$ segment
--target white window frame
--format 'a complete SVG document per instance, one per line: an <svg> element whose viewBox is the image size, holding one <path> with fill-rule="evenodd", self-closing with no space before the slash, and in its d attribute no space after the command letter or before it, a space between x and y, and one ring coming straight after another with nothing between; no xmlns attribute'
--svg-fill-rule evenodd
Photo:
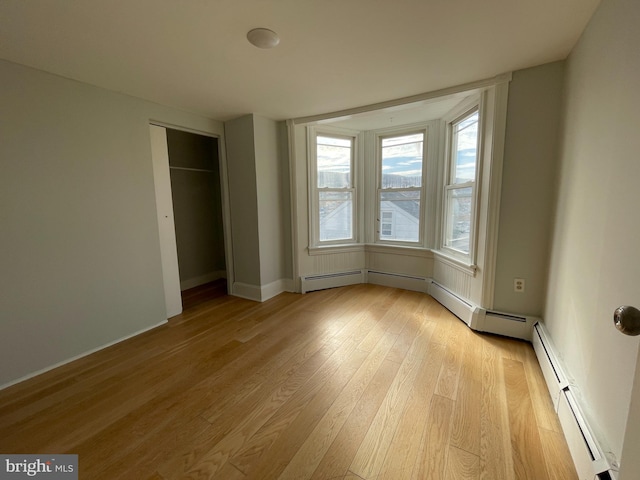
<svg viewBox="0 0 640 480"><path fill-rule="evenodd" d="M427 225L426 213L427 209L427 178L430 142L429 135L429 126L423 123L416 125L407 125L390 129L378 130L375 133L375 156L376 160L375 185L375 222L373 228L373 237L374 243L381 244L414 247L425 247L426 237L425 232ZM392 138L421 133L423 137L422 179L420 187L382 189L382 141L388 138ZM381 222L380 199L382 191L420 191L419 236L418 240L414 242L408 241L402 241L384 238L381 234Z"/></svg>
<svg viewBox="0 0 640 480"><path fill-rule="evenodd" d="M358 208L358 184L359 176L358 172L359 132L344 129L310 126L308 130L308 153L309 183L308 187L309 195L309 248L325 247L357 244L360 235ZM346 188L319 188L317 174L317 139L320 136L351 140L350 186ZM320 241L320 213L319 209L320 203L320 192L350 192L352 200L352 213L351 238L345 239Z"/></svg>
<svg viewBox="0 0 640 480"><path fill-rule="evenodd" d="M446 127L444 166L444 176L442 194L442 208L440 246L442 252L468 266L475 265L478 237L477 215L479 200L479 181L482 170L482 162L483 151L482 147L483 129L483 122L482 103L479 96L473 96L454 108L444 119ZM452 178L455 167L453 156L454 127L476 112L478 112L478 135L476 149L476 156L475 176L474 180L463 183L453 183ZM469 253L447 245L447 238L450 204L448 200L448 195L452 191L471 187L471 196L472 200L469 239Z"/></svg>

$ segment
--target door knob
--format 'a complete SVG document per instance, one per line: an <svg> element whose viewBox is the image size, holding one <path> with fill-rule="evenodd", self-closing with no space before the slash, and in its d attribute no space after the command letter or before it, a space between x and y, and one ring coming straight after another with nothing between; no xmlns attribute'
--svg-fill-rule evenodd
<svg viewBox="0 0 640 480"><path fill-rule="evenodd" d="M639 310L632 306L619 306L614 312L614 323L617 329L627 335L636 336L640 334L640 310Z"/></svg>

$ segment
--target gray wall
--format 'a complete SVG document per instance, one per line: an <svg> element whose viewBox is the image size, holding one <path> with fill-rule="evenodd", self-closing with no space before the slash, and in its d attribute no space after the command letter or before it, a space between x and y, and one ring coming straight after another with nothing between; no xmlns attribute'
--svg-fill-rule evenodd
<svg viewBox="0 0 640 480"><path fill-rule="evenodd" d="M217 122L0 60L0 168L0 386L50 366L158 324L166 320L149 133L149 119L222 135L222 124Z"/></svg>
<svg viewBox="0 0 640 480"><path fill-rule="evenodd" d="M500 219L494 297L494 310L539 316L542 314L546 290L547 270L556 182L559 129L561 113L564 72L564 62L553 63L514 72L509 92L500 212ZM525 292L519 293L514 292L514 278L525 278Z"/></svg>
<svg viewBox="0 0 640 480"><path fill-rule="evenodd" d="M232 222L235 281L253 287L262 287L291 277L291 229L288 176L288 156L286 152L286 124L252 114L225 123Z"/></svg>
<svg viewBox="0 0 640 480"><path fill-rule="evenodd" d="M627 304L640 306L640 226L638 211L640 204L640 161L638 157L640 150L640 97L638 91L640 76L640 3L634 0L609 0L601 3L567 62L563 132L561 139L559 184L548 289L544 318L553 340L580 390L584 401L616 455L620 458L625 430L640 429L639 423L626 426L640 338L623 336L613 328L612 313L617 306ZM640 478L640 463L636 445L628 445L627 459L638 467L634 475L630 473L626 478Z"/></svg>
<svg viewBox="0 0 640 480"><path fill-rule="evenodd" d="M282 278L289 279L293 282L293 254L292 231L293 227L290 168L289 141L287 124L284 122L278 122L278 138L280 154L280 170L281 174L280 183L281 187L280 192L280 200L283 212L282 237L282 242L281 250L283 258L282 263L283 272ZM293 290L293 283L291 286Z"/></svg>
<svg viewBox="0 0 640 480"><path fill-rule="evenodd" d="M286 277L287 273L285 258L291 257L290 240L290 228L285 227L290 224L290 212L288 203L284 194L288 189L288 182L284 182L284 172L288 170L286 163L288 158L283 155L283 149L280 142L281 138L281 129L286 125L266 118L254 115L254 134L256 150L256 166L259 221L260 254L261 264L261 285L268 284Z"/></svg>
<svg viewBox="0 0 640 480"><path fill-rule="evenodd" d="M220 176L217 139L182 131L167 128L167 136L171 177L171 185L174 213L179 267L181 283L187 284L192 287L207 280L225 270L225 258ZM195 170L175 168L182 167Z"/></svg>
<svg viewBox="0 0 640 480"><path fill-rule="evenodd" d="M253 121L253 115L246 115L225 123L225 132L229 189L233 249L234 281L244 284L256 286L260 285L260 248L259 241L255 151Z"/></svg>

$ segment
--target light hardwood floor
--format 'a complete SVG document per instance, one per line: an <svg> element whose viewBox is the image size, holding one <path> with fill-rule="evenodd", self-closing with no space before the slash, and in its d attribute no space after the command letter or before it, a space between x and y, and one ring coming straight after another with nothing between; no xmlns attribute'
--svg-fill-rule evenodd
<svg viewBox="0 0 640 480"><path fill-rule="evenodd" d="M360 285L299 295L287 293L261 304L224 295L216 285L191 290L185 297L185 312L159 328L0 392L0 453L78 453L81 479L287 479L346 480L501 479L569 480L577 477L533 351L528 343L475 333L426 294L370 285Z"/></svg>

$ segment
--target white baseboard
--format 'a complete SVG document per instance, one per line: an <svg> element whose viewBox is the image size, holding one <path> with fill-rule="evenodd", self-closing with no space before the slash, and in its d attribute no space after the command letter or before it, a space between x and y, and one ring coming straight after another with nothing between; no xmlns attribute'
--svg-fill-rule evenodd
<svg viewBox="0 0 640 480"><path fill-rule="evenodd" d="M363 270L354 270L354 271L330 273L331 274L321 274L305 276L301 277L301 293L350 285L365 283L365 276Z"/></svg>
<svg viewBox="0 0 640 480"><path fill-rule="evenodd" d="M226 271L222 270L211 272L210 273L182 281L180 283L181 292L182 291L202 285L222 278L226 278Z"/></svg>
<svg viewBox="0 0 640 480"><path fill-rule="evenodd" d="M259 302L261 301L261 290L260 286L248 284L240 282L234 282L232 288L232 292L230 292L231 295Z"/></svg>
<svg viewBox="0 0 640 480"><path fill-rule="evenodd" d="M114 345L156 328L165 324L169 321L164 320L157 324L140 330L103 345L87 351L44 368L28 374L15 380L9 382L0 386L0 390L4 389L32 378L87 356Z"/></svg>
<svg viewBox="0 0 640 480"><path fill-rule="evenodd" d="M583 410L576 386L571 384L567 379L571 378L566 371L565 365L561 363L550 337L543 324L540 322L535 325L533 332L533 341L534 349L555 408L575 466L580 479L590 479L607 478L605 474L614 479L617 477L618 465L617 461L613 455L605 446L603 439L598 437Z"/></svg>
<svg viewBox="0 0 640 480"><path fill-rule="evenodd" d="M557 412L562 390L567 387L569 383L564 374L564 369L560 367L560 362L557 357L551 340L542 323L539 322L533 329L533 333L532 344L550 394L555 411Z"/></svg>
<svg viewBox="0 0 640 480"><path fill-rule="evenodd" d="M289 279L281 279L262 286L248 284L240 282L235 282L233 285L231 295L259 302L263 302L281 293L288 291L293 291L293 280Z"/></svg>
<svg viewBox="0 0 640 480"><path fill-rule="evenodd" d="M261 287L261 301L265 301L278 295L284 292L293 292L293 279L280 279L270 283Z"/></svg>
<svg viewBox="0 0 640 480"><path fill-rule="evenodd" d="M432 280L428 284L428 293L435 299L468 325L472 330L496 334L531 341L533 325L540 319L533 317L489 310L476 306L472 302L457 295L444 286Z"/></svg>
<svg viewBox="0 0 640 480"><path fill-rule="evenodd" d="M426 293L428 289L429 285L426 277L418 277L392 273L377 271L367 270L365 274L366 276L366 283L379 285Z"/></svg>
<svg viewBox="0 0 640 480"><path fill-rule="evenodd" d="M464 322L471 328L475 329L478 316L478 307L472 304L468 301L456 295L443 286L431 280L428 284L428 291L427 293Z"/></svg>
<svg viewBox="0 0 640 480"><path fill-rule="evenodd" d="M424 277L419 277L380 271L366 270L367 269L344 272L338 272L326 274L316 274L301 277L301 293L311 292L312 291L364 283L380 285L427 293L429 281L431 280Z"/></svg>
<svg viewBox="0 0 640 480"><path fill-rule="evenodd" d="M533 329L534 324L540 320L539 318L515 314L500 312L478 308L476 312L475 326L474 329L478 331L497 334L513 338L517 338L531 342Z"/></svg>

